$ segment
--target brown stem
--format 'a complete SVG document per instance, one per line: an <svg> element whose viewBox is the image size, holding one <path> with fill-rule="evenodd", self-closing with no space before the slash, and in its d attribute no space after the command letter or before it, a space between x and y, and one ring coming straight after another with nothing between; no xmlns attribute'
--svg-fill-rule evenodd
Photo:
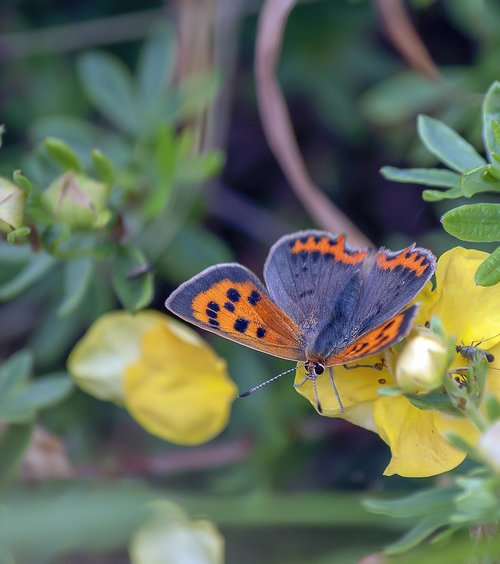
<svg viewBox="0 0 500 564"><path fill-rule="evenodd" d="M284 97L275 76L275 72L280 52L285 27L289 13L297 0L266 0L259 18L255 63L256 84L259 108L263 129L270 147L291 186L309 214L320 227L336 233L342 232L347 234L351 243L355 246L373 246L366 237L341 211L336 208L314 183L310 177L300 153L293 131L289 114Z"/></svg>
<svg viewBox="0 0 500 564"><path fill-rule="evenodd" d="M376 0L377 6L388 36L394 45L415 71L434 81L442 80L443 78L438 67L434 62L429 52L422 41L415 28L403 3L399 0Z"/></svg>

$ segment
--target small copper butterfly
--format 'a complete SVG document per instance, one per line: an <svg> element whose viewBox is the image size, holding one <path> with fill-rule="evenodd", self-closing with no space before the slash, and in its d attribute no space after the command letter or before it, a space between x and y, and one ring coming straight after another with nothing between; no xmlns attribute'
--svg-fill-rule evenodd
<svg viewBox="0 0 500 564"><path fill-rule="evenodd" d="M379 353L402 339L410 330L418 308L416 304L404 309L431 277L436 267L436 260L431 251L413 246L394 252L381 248L373 252L367 249L349 249L345 243L345 235L335 236L327 232L308 230L281 237L271 249L264 266L265 286L250 270L237 263L220 264L206 269L183 284L170 295L165 304L169 310L193 324L251 348L285 359L305 363L306 377L314 382L328 367L333 386L333 366L342 365ZM317 398L318 412L322 408Z"/></svg>

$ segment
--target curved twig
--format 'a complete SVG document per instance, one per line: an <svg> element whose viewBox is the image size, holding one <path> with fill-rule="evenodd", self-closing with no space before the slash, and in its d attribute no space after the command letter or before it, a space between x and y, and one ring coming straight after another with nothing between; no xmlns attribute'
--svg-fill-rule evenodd
<svg viewBox="0 0 500 564"><path fill-rule="evenodd" d="M270 147L290 184L307 211L320 227L336 233L342 232L347 234L351 243L355 246L373 246L366 237L341 211L337 209L313 182L307 171L295 138L285 100L275 77L275 70L280 52L284 30L289 13L297 0L266 0L260 15L257 38L255 64L256 85L259 109L263 128Z"/></svg>

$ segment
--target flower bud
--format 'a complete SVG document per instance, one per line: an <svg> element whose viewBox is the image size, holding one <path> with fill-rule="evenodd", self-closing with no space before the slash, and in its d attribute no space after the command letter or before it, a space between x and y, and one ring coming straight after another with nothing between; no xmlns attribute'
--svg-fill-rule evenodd
<svg viewBox="0 0 500 564"><path fill-rule="evenodd" d="M109 194L109 185L94 180L80 173L69 171L55 180L43 194L43 200L46 207L56 220L74 229L87 229L103 227L109 220L110 215L106 207Z"/></svg>
<svg viewBox="0 0 500 564"><path fill-rule="evenodd" d="M23 225L24 214L25 194L20 188L5 178L0 178L0 232L9 233L19 228Z"/></svg>
<svg viewBox="0 0 500 564"><path fill-rule="evenodd" d="M494 423L480 438L478 444L478 452L486 463L498 474L500 474L500 420Z"/></svg>
<svg viewBox="0 0 500 564"><path fill-rule="evenodd" d="M224 539L214 524L205 520L190 520L180 508L169 502L157 502L156 507L156 515L134 534L129 551L132 564L180 564L190 562L200 564L223 564L224 558Z"/></svg>
<svg viewBox="0 0 500 564"><path fill-rule="evenodd" d="M428 391L438 388L442 384L443 377L448 365L448 348L445 342L435 334L430 332L426 332L418 335L409 341L403 349L397 360L396 367L396 378L399 386L407 392Z"/></svg>

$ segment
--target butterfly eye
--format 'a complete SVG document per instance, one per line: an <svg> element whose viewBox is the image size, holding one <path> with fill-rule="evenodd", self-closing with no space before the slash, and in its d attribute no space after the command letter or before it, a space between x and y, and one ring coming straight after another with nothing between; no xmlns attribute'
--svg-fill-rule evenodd
<svg viewBox="0 0 500 564"><path fill-rule="evenodd" d="M314 373L317 375L319 375L323 373L325 369L325 366L321 363L317 362L314 366Z"/></svg>

